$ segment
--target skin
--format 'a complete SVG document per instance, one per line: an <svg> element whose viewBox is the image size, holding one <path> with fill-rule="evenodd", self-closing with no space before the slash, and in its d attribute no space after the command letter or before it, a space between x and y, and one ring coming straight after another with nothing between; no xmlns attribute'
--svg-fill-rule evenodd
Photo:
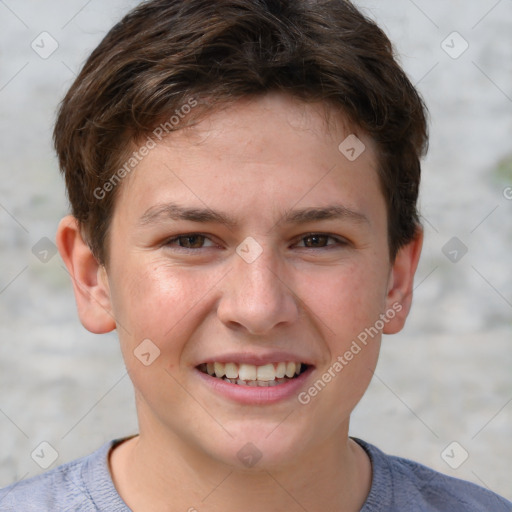
<svg viewBox="0 0 512 512"><path fill-rule="evenodd" d="M413 280L421 250L422 232L391 261L388 255L386 205L377 179L375 146L368 137L350 128L341 114L334 114L326 124L324 103L306 104L279 93L244 100L211 114L192 128L182 129L157 146L122 183L112 220L108 243L109 259L105 267L98 263L82 239L75 218L68 216L61 221L57 236L58 248L71 274L81 323L93 333L103 333L117 329L125 363L135 388L140 433L111 452L110 467L117 490L133 511L252 511L359 511L371 487L371 465L365 452L348 436L350 414L366 390L377 362L381 337L379 333L305 406L294 396L274 404L242 405L215 393L198 376L194 366L210 357L231 352L257 354L286 350L315 365L301 391L307 390L345 352L364 329L374 325L379 316L400 303L402 309L384 325L384 334L400 332L410 308ZM236 226L165 219L141 225L140 218L153 206L170 202L225 212L237 220ZM292 225L280 221L288 210L339 204L366 217L366 222L349 217ZM350 133L356 133L367 149L352 163L337 148ZM161 352L150 366L143 365L133 352L143 339L150 339ZM235 250L248 237L255 238L263 252L249 264ZM256 446L263 457L248 469L236 455L248 442ZM207 236L194 240L191 250L182 248L188 239L166 243L173 238L194 233ZM310 233L326 234L335 238L307 238Z"/></svg>

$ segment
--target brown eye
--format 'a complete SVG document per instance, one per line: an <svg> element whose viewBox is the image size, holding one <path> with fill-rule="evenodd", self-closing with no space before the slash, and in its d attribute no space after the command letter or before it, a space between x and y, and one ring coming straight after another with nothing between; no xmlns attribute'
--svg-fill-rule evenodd
<svg viewBox="0 0 512 512"><path fill-rule="evenodd" d="M165 242L165 246L170 247L188 249L200 249L204 247L205 241L209 240L206 236L199 234L192 233L194 234L188 234L177 236Z"/></svg>
<svg viewBox="0 0 512 512"><path fill-rule="evenodd" d="M204 242L205 237L201 235L190 235L192 236L187 236L179 237L181 247L190 248L200 248Z"/></svg>
<svg viewBox="0 0 512 512"><path fill-rule="evenodd" d="M311 234L302 238L301 241L303 241L306 248L326 248L335 245L343 245L344 243L343 241L334 237L328 235L322 234ZM335 244L328 243L329 240L334 240Z"/></svg>
<svg viewBox="0 0 512 512"><path fill-rule="evenodd" d="M327 242L330 237L323 235L310 235L312 236L305 237L304 240L306 241L305 245L309 247L324 247L328 243Z"/></svg>

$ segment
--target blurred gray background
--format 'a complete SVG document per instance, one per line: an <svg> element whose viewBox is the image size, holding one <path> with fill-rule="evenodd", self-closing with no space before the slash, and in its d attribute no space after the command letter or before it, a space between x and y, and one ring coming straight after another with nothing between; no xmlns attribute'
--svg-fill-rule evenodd
<svg viewBox="0 0 512 512"><path fill-rule="evenodd" d="M395 44L403 66L424 97L431 113L431 147L424 165L421 203L426 239L416 281L414 306L407 327L399 335L384 337L381 358L369 391L354 412L351 434L376 444L384 451L416 460L440 471L484 485L512 500L512 183L512 0L369 0L356 3L380 23ZM35 455L44 441L56 449L53 466L92 452L107 440L136 432L133 392L120 355L115 334L99 336L88 333L79 323L69 276L52 244L58 222L68 209L63 183L50 142L56 108L83 62L114 22L138 2L114 0L0 0L0 288L0 487L43 471Z"/></svg>

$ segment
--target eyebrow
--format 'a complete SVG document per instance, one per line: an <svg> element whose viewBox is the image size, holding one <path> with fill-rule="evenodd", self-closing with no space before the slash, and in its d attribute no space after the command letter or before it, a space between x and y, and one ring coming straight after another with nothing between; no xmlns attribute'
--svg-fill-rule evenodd
<svg viewBox="0 0 512 512"><path fill-rule="evenodd" d="M215 223L226 226L230 229L235 228L238 224L235 218L226 213L212 210L208 208L187 207L174 203L166 203L164 204L158 204L149 208L139 219L139 225L144 226L166 220L183 221L190 221L200 223ZM297 225L326 220L349 220L358 223L370 224L368 217L361 213L339 204L336 204L323 207L311 207L286 211L276 224L288 224Z"/></svg>

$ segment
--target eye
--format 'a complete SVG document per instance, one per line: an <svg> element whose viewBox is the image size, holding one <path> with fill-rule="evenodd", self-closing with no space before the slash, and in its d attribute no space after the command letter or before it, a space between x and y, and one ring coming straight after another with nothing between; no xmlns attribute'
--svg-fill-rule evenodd
<svg viewBox="0 0 512 512"><path fill-rule="evenodd" d="M348 242L340 238L320 233L311 233L301 238L300 242L304 241L305 245L303 246L306 248L327 248L336 245L340 246L349 244ZM334 244L328 244L329 239L335 242Z"/></svg>
<svg viewBox="0 0 512 512"><path fill-rule="evenodd" d="M200 249L204 247L205 241L210 241L212 246L214 245L206 236L198 233L193 233L189 234L180 235L166 241L163 245L168 246L186 249ZM178 244L176 247L176 243Z"/></svg>
<svg viewBox="0 0 512 512"><path fill-rule="evenodd" d="M205 235L198 233L190 233L176 236L166 241L161 245L177 249L190 250L196 250L215 246L215 244ZM305 244L301 248L314 249L327 249L331 247L348 245L347 241L341 238L321 233L311 233L302 237L297 245L300 246L300 242ZM209 243L205 245L208 241Z"/></svg>

